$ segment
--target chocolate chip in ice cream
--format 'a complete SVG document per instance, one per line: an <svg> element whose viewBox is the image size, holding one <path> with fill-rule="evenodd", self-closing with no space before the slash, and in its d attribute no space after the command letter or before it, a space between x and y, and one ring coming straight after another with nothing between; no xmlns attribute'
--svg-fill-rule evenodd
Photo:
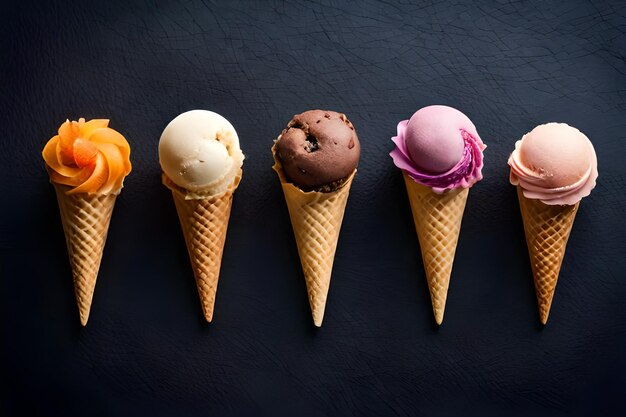
<svg viewBox="0 0 626 417"><path fill-rule="evenodd" d="M353 125L344 114L331 111L311 110L294 116L277 139L275 145L275 153L280 161L287 179L303 190L331 191L341 185L354 171L357 167L360 155L360 144Z"/></svg>

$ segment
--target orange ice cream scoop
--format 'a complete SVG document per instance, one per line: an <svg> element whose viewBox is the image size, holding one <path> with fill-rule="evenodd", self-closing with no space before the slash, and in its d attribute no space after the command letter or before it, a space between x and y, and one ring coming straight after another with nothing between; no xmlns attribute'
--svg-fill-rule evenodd
<svg viewBox="0 0 626 417"><path fill-rule="evenodd" d="M131 172L130 147L123 135L108 126L109 120L105 119L95 119L88 121L81 117L78 121L72 121L66 120L60 127L57 134L48 141L42 152L52 183L60 184L75 187L67 191L67 195L80 193L95 194L118 194L123 185L123 180Z"/></svg>

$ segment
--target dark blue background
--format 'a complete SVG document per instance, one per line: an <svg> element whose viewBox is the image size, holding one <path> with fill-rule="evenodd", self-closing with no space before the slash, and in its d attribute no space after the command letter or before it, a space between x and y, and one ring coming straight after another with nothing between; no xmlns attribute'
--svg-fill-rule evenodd
<svg viewBox="0 0 626 417"><path fill-rule="evenodd" d="M255 2L156 1L20 2L2 6L0 30L1 308L2 336L1 415L204 415L221 416L258 415L596 415L615 410L626 390L625 227L626 11L623 2L567 1L550 2L460 1L413 4L377 1ZM486 143L484 180L472 188L462 228L443 327L436 330L403 180L388 155L397 122L428 104L449 104L468 114ZM294 239L269 147L293 114L313 107L345 112L356 127L362 143L362 159L347 207L323 328L313 328ZM243 181L236 193L223 261L214 322L208 326L204 320L171 196L160 183L157 146L162 129L175 115L193 108L211 109L227 117L238 130L246 157ZM132 146L133 169L115 208L88 327L80 328L58 208L39 152L65 118L111 118L111 126L124 134ZM601 173L594 193L582 201L561 273L549 323L541 330L515 190L508 182L507 158L516 140L539 123L564 121L581 129L595 144Z"/></svg>

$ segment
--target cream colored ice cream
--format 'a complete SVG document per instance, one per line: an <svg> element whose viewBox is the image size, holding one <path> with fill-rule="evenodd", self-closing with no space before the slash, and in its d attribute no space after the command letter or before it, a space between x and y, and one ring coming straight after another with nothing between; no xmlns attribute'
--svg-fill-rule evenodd
<svg viewBox="0 0 626 417"><path fill-rule="evenodd" d="M171 191L181 226L198 290L204 316L208 322L212 322L224 246L230 217L234 193L242 176L242 167L244 156L240 148L238 136L232 125L222 116L214 112L203 110L193 110L181 114L172 120L163 131L159 144L159 160L163 171L162 182Z"/></svg>
<svg viewBox="0 0 626 417"><path fill-rule="evenodd" d="M172 120L165 128L159 141L159 157L161 168L173 183L189 191L207 196L223 193L236 178L242 167L244 156L240 148L238 136L232 124L226 119L215 112L204 110L193 110L181 114Z"/></svg>

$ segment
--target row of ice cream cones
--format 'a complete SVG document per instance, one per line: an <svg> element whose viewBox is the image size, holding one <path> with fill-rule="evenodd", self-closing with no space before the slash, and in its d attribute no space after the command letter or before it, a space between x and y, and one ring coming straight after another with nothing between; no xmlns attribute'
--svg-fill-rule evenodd
<svg viewBox="0 0 626 417"><path fill-rule="evenodd" d="M298 183L289 169L297 165L299 171L316 170L316 162L305 159L307 155L289 155L290 136L306 135L309 147L325 147L325 131L309 127L320 117L321 126L331 126L329 139L342 141L332 134L338 129L333 120L339 120L345 131L345 141L358 151L358 142L353 127L345 116L332 112L298 114L281 134L272 148L275 163L273 167L281 183L291 222L306 284L314 325L322 326L337 245L348 197L356 172L357 154L354 164L341 167L352 171L338 182L315 184L307 177ZM189 161L170 163L175 156L163 156L170 144L179 149L178 139L168 142L168 137L179 138L181 133L175 122L184 121L184 129L195 123L199 126L208 121L217 141L227 142L229 151L239 143L232 125L216 114L195 113L192 119L185 113L168 125L161 139L160 148L163 184L171 191L185 240L206 321L212 322L223 253L234 193L242 177L243 154L233 157L239 164L227 165L225 171L234 173L229 177L221 174L209 181L209 187L192 185L203 180L200 174L189 173ZM402 170L431 297L434 316L437 325L443 322L448 290L465 207L471 186L481 178L483 144L472 125L466 128L465 145L476 152L464 177L450 176L450 170L446 171L447 179L406 166L410 149L404 147L405 132L410 126L401 122L398 137L393 138L397 148L391 153L394 161ZM55 187L72 270L81 324L87 324L109 224L119 189L109 193L87 192L74 193L72 186L83 186L69 180L59 183L51 172L51 179ZM541 323L547 322L565 249L579 204L550 204L526 194L523 183L517 183L518 195L535 284ZM68 157L63 155L64 134L71 136L69 131L60 131L55 146L57 160L49 161L51 153L44 154L49 171L59 172L71 179L83 175L80 166L61 166ZM69 128L75 129L74 141L87 139L104 127L93 128L80 123ZM116 136L110 142L123 146ZM456 181L460 186L448 186ZM216 123L221 123L221 127L215 130Z"/></svg>

